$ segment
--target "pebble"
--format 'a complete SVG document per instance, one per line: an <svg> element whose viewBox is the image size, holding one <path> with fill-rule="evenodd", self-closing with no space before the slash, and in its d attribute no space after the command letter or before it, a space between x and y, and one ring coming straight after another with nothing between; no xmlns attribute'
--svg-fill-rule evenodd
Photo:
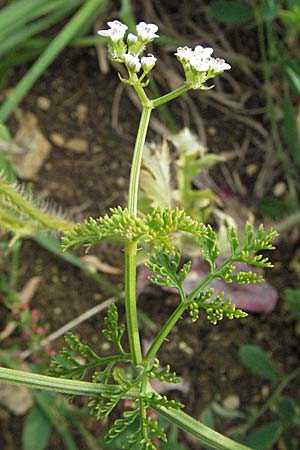
<svg viewBox="0 0 300 450"><path fill-rule="evenodd" d="M50 134L50 138L53 143L54 144L59 147L63 147L65 143L65 139L60 133L54 132Z"/></svg>
<svg viewBox="0 0 300 450"><path fill-rule="evenodd" d="M233 394L228 396L223 400L223 402L222 403L225 408L231 410L235 410L239 408L240 406L240 399L238 396L238 395Z"/></svg>
<svg viewBox="0 0 300 450"><path fill-rule="evenodd" d="M62 313L62 308L60 307L55 307L54 310L54 314L59 315Z"/></svg>
<svg viewBox="0 0 300 450"><path fill-rule="evenodd" d="M270 393L270 389L269 386L265 385L264 385L261 390L262 397L266 398L269 397Z"/></svg>
<svg viewBox="0 0 300 450"><path fill-rule="evenodd" d="M50 109L51 103L50 99L46 97L42 96L39 96L37 99L37 106L44 111L48 111Z"/></svg>
<svg viewBox="0 0 300 450"><path fill-rule="evenodd" d="M287 188L285 183L283 182L279 182L274 186L273 191L273 192L276 197L280 197L285 194Z"/></svg>
<svg viewBox="0 0 300 450"><path fill-rule="evenodd" d="M73 139L69 139L65 144L65 147L70 150L78 153L82 153L88 151L89 145L87 141L83 139L79 138L71 138Z"/></svg>
<svg viewBox="0 0 300 450"><path fill-rule="evenodd" d="M95 144L92 148L92 153L97 154L95 153L100 153L103 149L101 145L96 144L96 146Z"/></svg>
<svg viewBox="0 0 300 450"><path fill-rule="evenodd" d="M82 123L86 121L88 113L88 107L84 104L78 104L76 108L76 112L79 123Z"/></svg>
<svg viewBox="0 0 300 450"><path fill-rule="evenodd" d="M111 348L111 344L109 342L105 342L101 344L101 349L104 351L106 351L110 349Z"/></svg>
<svg viewBox="0 0 300 450"><path fill-rule="evenodd" d="M116 182L116 183L119 188L123 188L125 186L126 182L126 181L124 177L117 177Z"/></svg>
<svg viewBox="0 0 300 450"><path fill-rule="evenodd" d="M256 164L252 163L252 164L247 165L246 170L246 174L250 177L254 175L257 171L258 170L258 166Z"/></svg>
<svg viewBox="0 0 300 450"><path fill-rule="evenodd" d="M216 128L212 127L208 127L208 134L211 136L215 136L217 132Z"/></svg>
<svg viewBox="0 0 300 450"><path fill-rule="evenodd" d="M180 350L181 350L186 353L190 355L193 355L194 353L193 349L187 345L184 341L181 341L178 346Z"/></svg>

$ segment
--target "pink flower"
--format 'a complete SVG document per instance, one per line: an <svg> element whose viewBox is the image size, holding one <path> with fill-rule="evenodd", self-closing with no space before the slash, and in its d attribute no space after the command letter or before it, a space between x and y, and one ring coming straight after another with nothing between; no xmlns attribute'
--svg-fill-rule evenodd
<svg viewBox="0 0 300 450"><path fill-rule="evenodd" d="M25 329L22 333L22 338L26 339L29 338L29 337L32 333L32 331L28 329L26 331Z"/></svg>
<svg viewBox="0 0 300 450"><path fill-rule="evenodd" d="M45 329L43 327L39 326L38 326L34 328L34 332L38 334L44 335L45 333Z"/></svg>
<svg viewBox="0 0 300 450"><path fill-rule="evenodd" d="M32 317L32 321L33 323L37 323L39 318L40 312L38 309L32 309L31 313Z"/></svg>

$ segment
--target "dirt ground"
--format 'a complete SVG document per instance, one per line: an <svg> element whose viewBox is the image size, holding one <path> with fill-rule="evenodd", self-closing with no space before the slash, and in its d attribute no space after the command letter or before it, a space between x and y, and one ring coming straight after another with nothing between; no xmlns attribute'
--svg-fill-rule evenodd
<svg viewBox="0 0 300 450"><path fill-rule="evenodd" d="M111 66L107 74L100 71L95 49L70 49L63 52L36 84L21 105L22 113L31 112L37 116L39 125L44 135L51 144L51 154L33 181L34 192L45 196L52 203L61 207L68 216L80 220L85 217L102 215L112 206L125 205L131 154L138 122L138 112L125 91L121 90L116 72ZM214 400L222 404L230 395L238 398L241 410L256 410L266 399L273 390L270 384L246 370L238 361L238 349L241 344L252 344L260 346L274 357L282 371L288 373L299 366L299 336L295 331L295 323L288 321L283 298L283 288L296 286L296 274L290 264L299 243L296 239L290 243L283 235L272 258L276 266L266 273L267 280L278 290L279 298L275 310L269 315L251 314L246 319L231 321L225 319L216 326L212 326L203 318L193 326L188 317L183 317L175 328L159 355L162 363L170 363L172 367L190 386L187 393L171 394L182 399L187 411L197 418ZM43 278L31 303L32 307L40 308L45 320L48 334L111 295L105 289L77 269L57 258L29 239L23 242L20 263L19 290L30 277L38 275ZM220 103L209 93L192 93L190 102L177 101L169 109L181 125L190 125L196 132L203 128L206 132L207 146L214 152L236 150L238 144L241 149L246 133L260 133L245 120L237 119L238 109L231 111L225 101L234 101L247 82L251 93L255 88L256 79L245 79L240 65L235 74L235 82L241 84L238 88L226 77L217 83L222 92L228 88L233 96ZM245 175L250 164L256 165L263 170L268 157L253 140L245 153L215 176L215 182L220 188L220 183L232 190L225 175L239 169L240 179L245 180L242 188L237 181L235 195L249 208L254 210L261 192L270 190L280 178L280 172L275 166L275 179L265 180L258 171L253 175ZM158 324L163 323L176 305L176 297L148 288L139 301L140 308ZM23 421L22 416L11 420L2 412L2 435L7 437L2 450L17 450L21 448L20 437L15 437ZM95 348L102 348L103 340L100 333L101 318L94 317L76 328L76 334ZM122 268L123 251L115 245L103 243L90 252L112 266ZM252 94L245 106L258 112L249 116L259 124L263 119L263 97L254 99ZM250 58L256 54L255 45L244 52L243 37L239 41L233 33L225 38L230 40L235 52ZM84 150L72 149L67 150L58 145L58 135L65 140L80 139L84 142ZM299 398L300 380L292 383L285 392L295 398ZM53 433L48 450L63 448L59 436ZM105 275L116 287L122 290L122 276ZM232 426L232 421L218 420L219 431L225 431ZM153 339L153 332L142 323L142 334L145 339ZM201 449L188 437L182 437L188 449ZM169 20L174 24L180 15L180 8L175 9ZM13 130L17 128L17 120L13 116L8 124ZM203 22L199 14L191 18L197 26ZM193 114L193 108L200 112L201 125ZM152 138L158 135L155 123L150 132ZM60 349L63 342L61 338L54 343L54 348ZM167 75L164 71L161 82L165 87ZM196 41L200 37L195 33L189 40ZM261 183L260 194L256 190L257 182ZM99 426L90 425L99 435ZM45 110L41 97L48 100ZM3 348L12 344L10 340L3 343ZM5 322L1 309L1 326ZM153 119L161 120L156 112ZM238 118L247 116L243 111ZM178 29L178 35L185 30ZM17 72L13 80L19 77Z"/></svg>

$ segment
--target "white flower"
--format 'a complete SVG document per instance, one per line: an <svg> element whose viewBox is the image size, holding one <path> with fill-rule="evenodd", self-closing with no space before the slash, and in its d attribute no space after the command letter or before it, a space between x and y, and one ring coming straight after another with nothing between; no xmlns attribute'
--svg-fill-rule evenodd
<svg viewBox="0 0 300 450"><path fill-rule="evenodd" d="M231 66L227 63L226 63L224 59L222 59L216 58L218 59L211 58L211 64L210 68L214 70L214 72L221 72L225 70L230 70L231 68Z"/></svg>
<svg viewBox="0 0 300 450"><path fill-rule="evenodd" d="M156 33L156 32L158 29L157 25L153 24L147 24L144 22L140 22L136 27L137 33L139 38L143 41L150 41L157 37L159 37Z"/></svg>
<svg viewBox="0 0 300 450"><path fill-rule="evenodd" d="M141 58L141 63L142 67L145 72L149 72L154 66L157 60L158 59L154 56L150 54L151 55L146 56Z"/></svg>
<svg viewBox="0 0 300 450"><path fill-rule="evenodd" d="M100 30L99 29L98 34L104 37L108 37L109 38L114 42L118 41L124 38L126 32L128 28L126 25L117 20L112 21L108 22L108 26L111 28L107 30Z"/></svg>
<svg viewBox="0 0 300 450"><path fill-rule="evenodd" d="M204 72L208 71L211 67L211 59L213 58L204 58L193 55L193 56L190 60L190 65L198 72Z"/></svg>
<svg viewBox="0 0 300 450"><path fill-rule="evenodd" d="M123 53L124 61L126 65L131 71L135 72L135 73L140 71L141 67L141 63L138 57L134 55L125 53Z"/></svg>
<svg viewBox="0 0 300 450"><path fill-rule="evenodd" d="M198 45L197 47L196 45L194 52L194 56L205 58L209 58L212 54L213 53L213 49L209 47L205 48L201 47L203 46Z"/></svg>
<svg viewBox="0 0 300 450"><path fill-rule="evenodd" d="M137 36L132 33L129 33L127 37L127 41L128 45L132 45L136 43L138 39Z"/></svg>
<svg viewBox="0 0 300 450"><path fill-rule="evenodd" d="M193 50L190 48L186 46L184 47L179 47L178 46L177 51L175 54L181 62L182 61L186 61L186 62L190 61L190 60L193 55Z"/></svg>

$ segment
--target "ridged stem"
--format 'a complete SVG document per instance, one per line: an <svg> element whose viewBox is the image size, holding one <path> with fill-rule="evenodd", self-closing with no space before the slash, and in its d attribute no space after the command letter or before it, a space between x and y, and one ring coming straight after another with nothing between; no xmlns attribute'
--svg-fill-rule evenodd
<svg viewBox="0 0 300 450"><path fill-rule="evenodd" d="M142 363L142 353L138 325L136 299L136 263L137 243L131 240L127 240L125 246L125 297L126 319L130 349L134 364L138 365ZM143 104L143 109L138 130L133 156L130 177L128 195L128 212L136 217L137 211L138 189L143 150L151 114L152 109L152 105L147 105ZM144 98L139 91L139 97Z"/></svg>
<svg viewBox="0 0 300 450"><path fill-rule="evenodd" d="M23 371L3 368L0 367L0 382L25 386L24 387L63 393L71 395L81 395L94 396L102 394L109 397L120 392L120 387L113 385L62 379ZM175 424L182 429L196 437L204 443L210 444L214 449L221 450L249 450L248 447L241 445L209 428L181 411L163 408L153 408L160 414L167 418L170 422ZM124 398L135 400L139 398L140 393L138 389L133 388L125 393Z"/></svg>

